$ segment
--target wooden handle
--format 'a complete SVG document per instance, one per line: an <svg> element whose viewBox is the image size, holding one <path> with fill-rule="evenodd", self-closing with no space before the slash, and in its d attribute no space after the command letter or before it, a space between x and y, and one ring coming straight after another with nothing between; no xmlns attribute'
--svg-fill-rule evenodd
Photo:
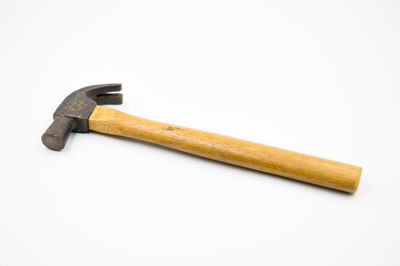
<svg viewBox="0 0 400 266"><path fill-rule="evenodd" d="M351 193L355 192L359 184L362 168L355 166L303 154L229 137L207 132L153 121L137 117L103 106L96 106L89 119L89 129L98 132L132 138L161 145L174 149L219 161L294 179L305 182Z"/></svg>

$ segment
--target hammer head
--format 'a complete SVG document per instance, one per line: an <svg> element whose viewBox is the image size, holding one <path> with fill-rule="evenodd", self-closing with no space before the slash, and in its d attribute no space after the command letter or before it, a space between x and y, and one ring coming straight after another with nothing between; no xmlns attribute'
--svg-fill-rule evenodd
<svg viewBox="0 0 400 266"><path fill-rule="evenodd" d="M122 104L122 94L116 93L109 93L112 92L121 91L121 84L102 84L100 85L96 85L85 87L75 91L65 98L63 102L57 108L53 116L54 120L53 122L42 136L42 141L44 145L50 149L58 151L64 148L66 142L71 131L76 132L89 132L88 120L93 110L97 104L101 105L106 104Z"/></svg>

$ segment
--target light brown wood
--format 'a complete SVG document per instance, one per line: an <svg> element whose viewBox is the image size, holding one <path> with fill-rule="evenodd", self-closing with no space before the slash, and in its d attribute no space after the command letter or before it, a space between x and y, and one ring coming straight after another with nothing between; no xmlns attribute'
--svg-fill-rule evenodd
<svg viewBox="0 0 400 266"><path fill-rule="evenodd" d="M358 186L362 169L359 167L277 148L208 132L153 121L133 116L105 106L96 106L89 119L89 129L98 132L132 138L156 144L192 154L256 170L294 179L305 182L351 193L355 192Z"/></svg>

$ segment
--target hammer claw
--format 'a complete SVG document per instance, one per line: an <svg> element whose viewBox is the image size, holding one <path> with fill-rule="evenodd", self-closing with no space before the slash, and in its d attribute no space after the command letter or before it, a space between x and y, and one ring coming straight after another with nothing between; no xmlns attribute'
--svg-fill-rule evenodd
<svg viewBox="0 0 400 266"><path fill-rule="evenodd" d="M121 84L102 84L100 85L96 85L87 87L83 89L88 97L89 97L93 100L98 104L100 105L107 104L122 104L122 94L116 93L114 94L109 92L113 92L120 91L121 89Z"/></svg>

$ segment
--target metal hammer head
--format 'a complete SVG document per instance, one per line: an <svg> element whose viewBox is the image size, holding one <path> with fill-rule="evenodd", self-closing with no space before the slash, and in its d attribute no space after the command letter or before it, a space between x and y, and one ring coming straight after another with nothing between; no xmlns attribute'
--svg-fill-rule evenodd
<svg viewBox="0 0 400 266"><path fill-rule="evenodd" d="M106 104L122 104L122 94L109 92L121 91L121 84L102 84L100 85L96 85L85 87L75 91L65 98L63 102L57 108L53 116L54 120L53 122L42 136L42 141L44 145L50 149L58 151L64 148L66 142L71 131L76 132L89 132L88 120L93 110L97 104L101 105Z"/></svg>

